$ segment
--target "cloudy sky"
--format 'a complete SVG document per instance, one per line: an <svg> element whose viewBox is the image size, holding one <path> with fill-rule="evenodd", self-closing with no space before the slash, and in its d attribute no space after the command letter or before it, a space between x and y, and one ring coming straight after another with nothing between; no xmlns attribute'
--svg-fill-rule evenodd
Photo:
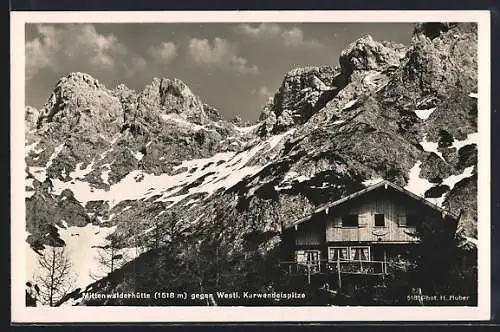
<svg viewBox="0 0 500 332"><path fill-rule="evenodd" d="M73 71L87 72L111 89L121 83L139 91L155 77L176 77L182 80L205 102L217 108L228 118L238 115L245 120L256 121L266 100L278 89L284 75L290 69L301 66L337 65L340 51L351 42L369 33L376 40L390 40L408 44L414 24L398 23L307 23L300 24L247 23L127 23L100 24L26 24L26 104L40 108L44 104L58 79Z"/></svg>

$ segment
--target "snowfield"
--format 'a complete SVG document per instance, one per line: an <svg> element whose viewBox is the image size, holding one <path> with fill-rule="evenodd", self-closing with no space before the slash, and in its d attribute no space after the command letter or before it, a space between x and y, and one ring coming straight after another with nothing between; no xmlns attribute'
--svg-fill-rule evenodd
<svg viewBox="0 0 500 332"><path fill-rule="evenodd" d="M96 259L98 252L98 248L91 248L94 246L101 246L106 244L105 237L114 231L116 227L105 228L89 224L85 227L73 227L63 228L57 227L61 238L65 241L67 253L72 264L72 271L75 277L74 288L84 287L94 281L90 276L90 273L96 273L97 266L99 265ZM38 268L38 259L39 255L26 243L27 257L27 280L33 280ZM41 251L42 256L44 251Z"/></svg>
<svg viewBox="0 0 500 332"><path fill-rule="evenodd" d="M456 175L452 175L447 178L443 179L443 184L447 185L452 189L459 182L464 179L472 176L473 172L474 166L470 166L470 167L465 168L462 174Z"/></svg>
<svg viewBox="0 0 500 332"><path fill-rule="evenodd" d="M478 139L478 132L468 134L466 139L462 140L457 140L456 137L449 148L454 148L458 151L459 150L466 145L475 144L477 145ZM426 133L424 135L423 140L419 143L423 148L427 152L432 152L438 155L442 160L446 161L443 156L441 152L438 151L438 143L436 142L427 141Z"/></svg>
<svg viewBox="0 0 500 332"><path fill-rule="evenodd" d="M194 131L198 131L202 129L209 131L209 129L208 129L203 126L192 123L188 121L176 114L162 114L160 115L163 121L172 123L188 129L190 129Z"/></svg>
<svg viewBox="0 0 500 332"><path fill-rule="evenodd" d="M234 130L235 129L242 133L249 133L255 130L261 126L261 124L257 124L250 126L246 127L234 126Z"/></svg>
<svg viewBox="0 0 500 332"><path fill-rule="evenodd" d="M455 139L450 147L451 148L455 148L458 150L457 151L464 146L471 144L476 144L477 146L478 140L478 133L476 132L477 133L472 133L468 134L466 139L460 141Z"/></svg>
<svg viewBox="0 0 500 332"><path fill-rule="evenodd" d="M427 141L426 135L424 135L423 139L424 140L418 143L423 147L423 149L427 152L432 152L439 156L442 160L446 162L441 152L438 151L438 146L439 146L437 142L433 142Z"/></svg>
<svg viewBox="0 0 500 332"><path fill-rule="evenodd" d="M418 117L423 120L426 120L436 109L436 107L428 109L416 110L414 111L417 116Z"/></svg>
<svg viewBox="0 0 500 332"><path fill-rule="evenodd" d="M426 191L435 185L426 179L420 178L420 171L421 161L417 161L415 165L410 170L409 175L409 179L408 184L403 188L424 198L424 195ZM442 180L442 184L449 186L450 190L459 182L464 179L472 176L473 172L474 166L470 166L464 170L462 174L456 175L452 175ZM447 194L443 194L441 197L435 198L425 198L427 200L432 203L441 207Z"/></svg>
<svg viewBox="0 0 500 332"><path fill-rule="evenodd" d="M421 166L422 162L421 161L417 161L414 166L410 169L409 174L409 180L407 185L403 188L419 196L424 197L424 193L434 185L426 179L420 177Z"/></svg>
<svg viewBox="0 0 500 332"><path fill-rule="evenodd" d="M83 177L94 170L94 160L83 169L81 163L77 164L77 169L69 174L74 180L65 182L58 179L52 179L53 193L58 196L64 189L69 189L74 193L74 197L83 205L90 201L102 200L108 202L111 208L122 201L127 200L147 199L153 196L161 196L155 201L169 201L173 205L190 195L196 193L207 193L211 195L220 188L228 188L236 184L246 176L256 174L266 165L247 166L247 163L260 154L270 154L284 139L295 131L293 129L284 133L270 137L246 151L218 153L211 157L184 161L173 170L186 169L186 171L173 175L166 174L156 175L146 173L140 170L135 170L126 175L121 181L110 186L109 190L92 187L88 182L82 181ZM178 190L172 191L171 187L188 185L202 177L201 183L187 190L187 193L175 194ZM30 171L40 182L46 179L46 169L39 167L30 167ZM108 183L110 169L107 163L101 173L101 178L104 183ZM52 154L55 158L57 151Z"/></svg>
<svg viewBox="0 0 500 332"><path fill-rule="evenodd" d="M44 149L36 149L36 148L41 141L42 140L39 140L31 144L26 146L25 149L25 157L26 157L32 152L37 155L44 151Z"/></svg>
<svg viewBox="0 0 500 332"><path fill-rule="evenodd" d="M72 265L71 271L74 280L72 289L80 288L83 289L88 285L95 281L92 276L101 278L107 276L107 271L98 263L99 246L103 246L109 243L105 238L115 231L116 226L107 228L89 224L84 227L78 227L74 226L68 227L58 227L58 232L61 238L66 244L65 248ZM36 273L38 268L38 259L39 255L25 243L27 270L26 280L35 280ZM126 248L120 251L123 254L124 260L122 264L135 258L142 250L138 248ZM44 251L41 251L42 256Z"/></svg>
<svg viewBox="0 0 500 332"><path fill-rule="evenodd" d="M69 174L70 177L74 179L82 179L91 172L92 172L95 161L93 159L92 162L88 164L85 168L81 168L83 164L82 162L78 163L75 167L75 170Z"/></svg>
<svg viewBox="0 0 500 332"><path fill-rule="evenodd" d="M124 200L146 199L156 195L160 196L156 201L170 201L172 206L191 194L198 193L206 193L210 195L220 188L228 188L234 185L249 175L255 174L267 165L248 166L247 164L259 155L272 153L286 137L293 133L293 129L279 135L272 136L247 150L239 152L227 152L219 153L211 157L184 161L173 170L186 169L186 171L174 175L162 174L157 176L137 170L131 172L119 182L113 185L107 190L92 187L89 183L82 181L85 176L94 170L95 160L83 167L83 163L79 163L74 171L69 174L74 180L66 182L59 179L52 179L54 195L60 195L63 190L70 189L73 193L75 198L83 205L89 201L104 200L112 207ZM63 228L56 226L61 239L66 243L66 249L72 263L75 281L73 289L84 288L95 280L92 276L103 277L107 274L97 261L100 246L107 245L106 237L114 232L116 227L102 227L88 223L85 227L67 226L66 221L62 221ZM38 255L26 242L27 262L27 280L33 280L38 264ZM30 167L29 170L37 180L42 181L46 180L46 168L40 167ZM198 179L202 182L182 194L175 194L179 189L171 190L172 187L187 185ZM134 258L143 250L139 248L127 248L123 250L127 261ZM111 165L105 164L100 167L102 180L107 184ZM63 145L60 145L50 158L47 167L62 149ZM26 178L26 186L32 189L33 179ZM32 195L33 190L26 190L26 196ZM28 147L32 149L37 145L33 144ZM244 129L253 130L255 126ZM126 206L123 211L127 210L131 206ZM113 213L108 220L113 219ZM143 233L153 231L149 229ZM197 204L193 199L192 204ZM101 157L105 156L106 151Z"/></svg>

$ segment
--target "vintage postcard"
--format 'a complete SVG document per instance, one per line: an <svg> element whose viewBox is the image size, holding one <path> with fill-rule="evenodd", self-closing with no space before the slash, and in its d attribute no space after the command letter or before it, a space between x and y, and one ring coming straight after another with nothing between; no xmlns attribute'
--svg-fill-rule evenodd
<svg viewBox="0 0 500 332"><path fill-rule="evenodd" d="M389 321L484 320L490 317L490 19L488 11L341 12L337 11L238 11L230 12L11 12L12 272L12 322L118 322Z"/></svg>

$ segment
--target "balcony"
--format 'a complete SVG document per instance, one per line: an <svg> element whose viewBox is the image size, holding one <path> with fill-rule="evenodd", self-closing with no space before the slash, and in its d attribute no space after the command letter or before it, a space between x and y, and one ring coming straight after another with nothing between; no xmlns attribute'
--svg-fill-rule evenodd
<svg viewBox="0 0 500 332"><path fill-rule="evenodd" d="M324 260L316 260L307 262L285 261L280 262L280 266L288 275L303 275L326 274L353 274L376 275L387 275L387 262L382 261L360 260L338 260L334 261Z"/></svg>

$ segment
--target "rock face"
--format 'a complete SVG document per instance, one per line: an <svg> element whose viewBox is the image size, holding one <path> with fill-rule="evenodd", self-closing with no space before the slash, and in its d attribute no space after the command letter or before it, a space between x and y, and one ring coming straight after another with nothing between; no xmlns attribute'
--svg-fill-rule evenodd
<svg viewBox="0 0 500 332"><path fill-rule="evenodd" d="M291 128L291 127L305 123L314 113L320 110L335 92L337 88L332 84L336 73L336 69L331 67L311 67L307 68L299 68L292 70L287 73L279 90L275 95L271 103L265 107L259 119L266 125L262 127L262 134L267 135L271 133L275 134Z"/></svg>
<svg viewBox="0 0 500 332"><path fill-rule="evenodd" d="M335 68L326 66L322 67L313 67L299 68L292 70L287 73L279 90L271 101L265 106L259 119L264 122L261 128L261 134L266 135L270 133L275 134L305 123L318 113L322 116L324 112L319 112L329 103L333 103L332 108L342 108L338 101L346 103L353 100L359 95L378 88L387 82L390 70L398 67L408 48L403 45L390 42L378 42L373 40L371 36L365 36L352 43L342 52L339 60L340 66Z"/></svg>
<svg viewBox="0 0 500 332"><path fill-rule="evenodd" d="M390 42L380 42L374 41L372 37L367 35L352 43L345 49L341 53L339 61L343 73L348 76L356 72L360 72L373 70L378 71L383 71L393 67L398 67L407 50L404 45Z"/></svg>
<svg viewBox="0 0 500 332"><path fill-rule="evenodd" d="M257 124L245 127L239 120L225 121L217 110L205 104L180 79L154 79L143 91L135 92L121 85L110 91L88 74L74 73L60 80L42 110L26 109L27 136L26 151L26 193L28 242L37 249L54 242L62 246L56 227L63 219L68 225L81 226L90 223L115 228L115 234L125 239L121 246L155 248L138 259L137 264L163 264L185 280L159 279L162 284L188 289L205 277L189 270L199 262L212 249L229 263L216 271L241 271L241 262L266 259L280 243L279 233L282 227L308 214L318 206L363 188L366 180L385 178L455 212L462 211L461 227L470 238L476 235L477 151L477 33L475 24L417 24L411 45L406 46L390 42L376 42L368 35L350 44L341 54L338 66L298 68L286 73L281 86L264 108ZM117 282L104 279L91 287L109 290L130 287L131 280L122 275ZM146 269L144 278L153 278L154 272Z"/></svg>
<svg viewBox="0 0 500 332"><path fill-rule="evenodd" d="M138 97L138 108L137 117L143 117L149 113L172 114L176 114L185 119L196 124L203 124L209 119L204 110L204 106L200 99L192 93L190 89L183 82L178 79L154 78L152 83L145 88Z"/></svg>
<svg viewBox="0 0 500 332"><path fill-rule="evenodd" d="M100 83L88 74L80 73L71 73L58 82L47 102L43 108L43 112L40 116L38 124L41 132L45 135L61 139L60 135L82 130L89 136L97 136L102 135L107 136L112 135L120 130L123 123L123 109L118 99Z"/></svg>

